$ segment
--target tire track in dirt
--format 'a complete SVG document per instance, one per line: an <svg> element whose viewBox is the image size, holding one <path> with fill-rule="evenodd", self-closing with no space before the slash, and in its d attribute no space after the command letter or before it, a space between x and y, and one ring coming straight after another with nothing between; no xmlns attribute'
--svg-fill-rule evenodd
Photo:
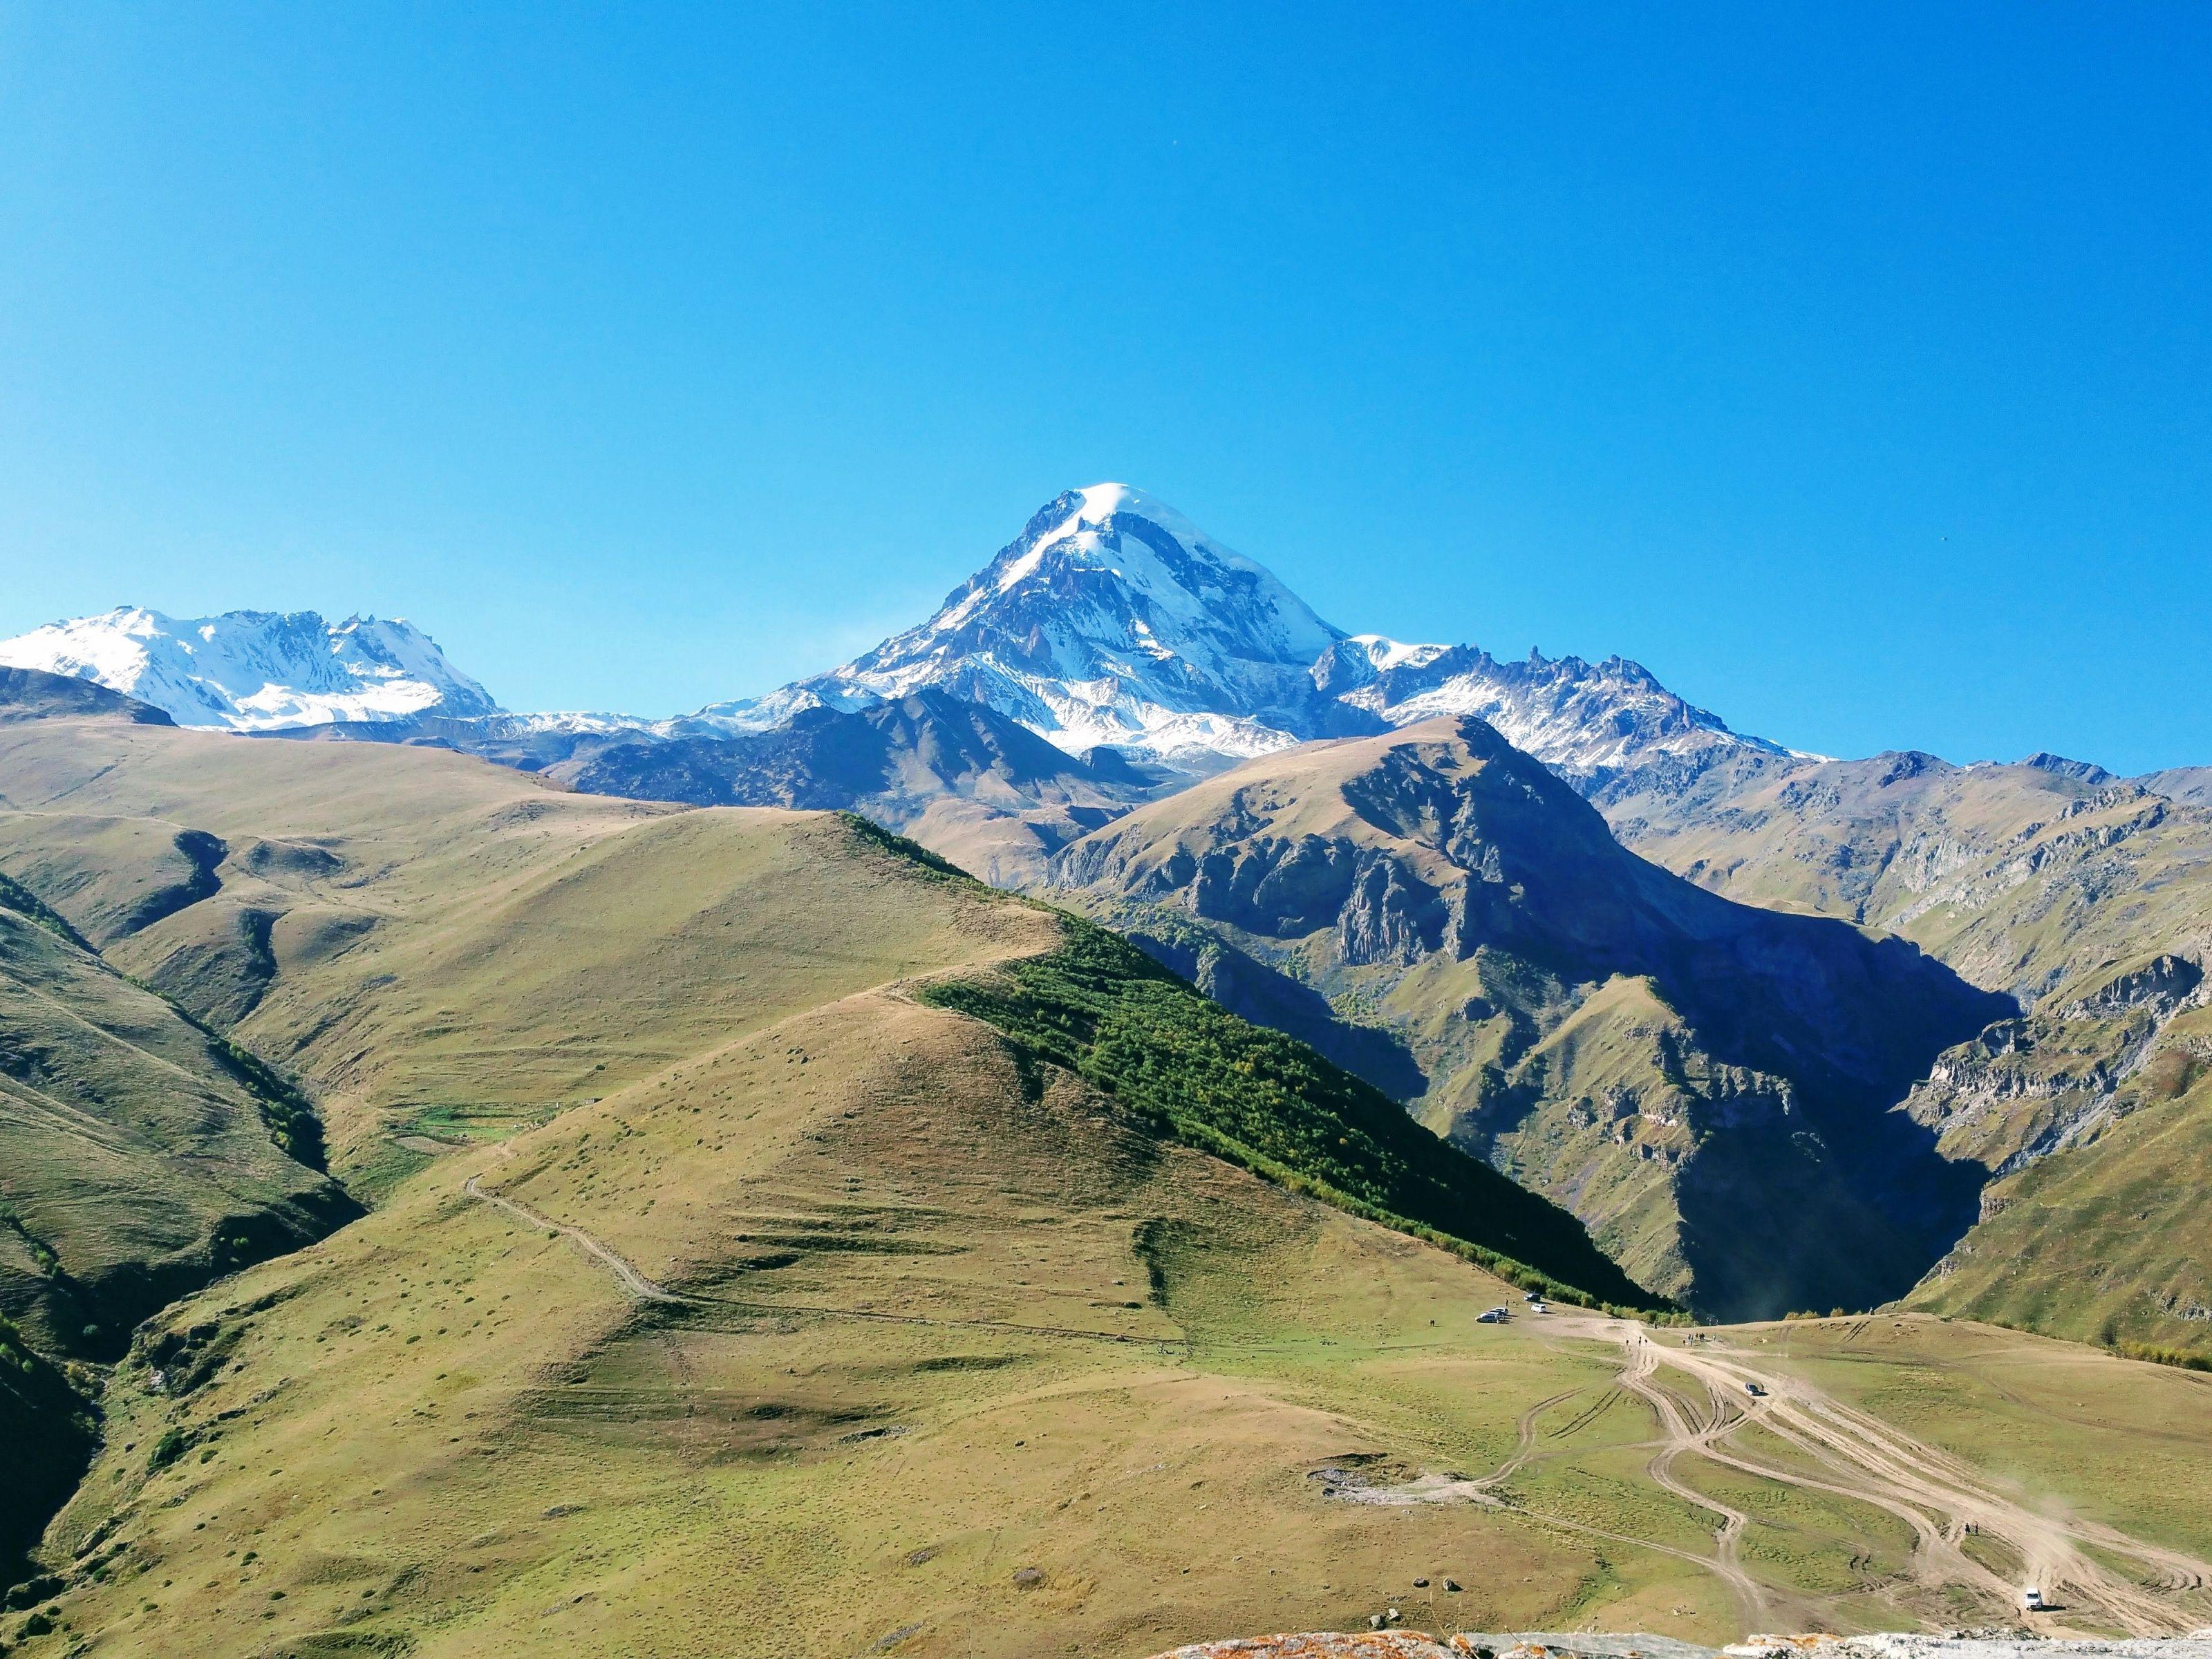
<svg viewBox="0 0 2212 1659"><path fill-rule="evenodd" d="M1647 1473L1656 1484L1692 1505L1723 1517L1716 1535L1716 1552L1710 1565L1737 1597L1744 1631L1764 1629L1770 1621L1767 1593L1741 1565L1741 1540L1749 1518L1743 1513L1690 1486L1673 1474L1673 1464L1683 1452L1704 1452L1716 1438L1734 1429L1718 1409L1710 1425L1692 1423L1677 1400L1655 1382L1660 1349L1639 1331L1627 1338L1628 1364L1620 1378L1620 1385L1646 1401L1658 1418L1666 1441L1647 1464Z"/></svg>
<svg viewBox="0 0 2212 1659"><path fill-rule="evenodd" d="M1536 1450L1536 1421L1545 1411L1574 1397L1581 1389L1571 1389L1556 1394L1533 1405L1522 1414L1516 1425L1516 1448L1492 1474L1472 1484L1486 1488L1498 1485L1528 1463Z"/></svg>
<svg viewBox="0 0 2212 1659"><path fill-rule="evenodd" d="M1918 1582L1931 1588L1965 1584L2013 1607L2016 1589L1963 1552L1969 1528L2003 1540L2021 1559L2027 1577L2060 1600L2082 1604L2139 1636L2177 1634L2201 1621L2143 1584L2107 1567L2087 1553L2091 1547L2142 1564L2151 1584L2201 1585L2212 1568L2184 1553L2142 1542L2104 1523L2040 1514L1961 1459L1924 1443L1792 1376L1769 1370L1741 1351L1707 1343L1664 1346L1629 1322L1570 1316L1557 1327L1561 1334L1608 1340L1622 1346L1628 1362L1620 1382L1654 1406L1668 1440L1650 1469L1659 1484L1713 1512L1734 1515L1724 1506L1682 1487L1671 1473L1674 1460L1688 1452L1762 1479L1872 1504L1908 1522L1916 1536L1912 1565ZM1766 1462L1726 1443L1754 1423L1820 1465L1831 1479ZM1717 1405L1713 1421L1699 1427L1653 1378L1662 1364L1680 1370L1703 1383ZM1726 1565L1735 1567L1740 1520L1722 1531ZM1740 1392L1749 1402L1738 1416L1725 1410ZM2045 1634L2072 1633L2053 1619Z"/></svg>

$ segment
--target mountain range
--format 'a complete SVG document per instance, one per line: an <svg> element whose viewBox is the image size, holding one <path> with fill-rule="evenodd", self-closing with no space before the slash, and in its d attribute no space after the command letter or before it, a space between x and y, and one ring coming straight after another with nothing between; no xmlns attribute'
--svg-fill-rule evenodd
<svg viewBox="0 0 2212 1659"><path fill-rule="evenodd" d="M474 716L495 713L497 706L480 685L453 667L433 640L407 623L353 616L332 624L314 613L231 612L215 617L179 620L144 608L122 607L100 615L49 624L0 644L0 665L92 681L162 710L180 725L256 732L343 721L399 722L426 716Z"/></svg>
<svg viewBox="0 0 2212 1659"><path fill-rule="evenodd" d="M603 1653L1147 1656L1225 1632L1345 1630L1401 1615L1514 1630L1595 1623L1720 1638L1752 1628L1887 1628L2001 1620L2031 1571L2092 1628L2156 1632L2200 1625L2212 1528L2200 1382L2095 1348L1910 1312L1687 1332L1560 1206L1467 1154L1304 1042L1249 1022L1125 939L1040 899L995 891L860 817L782 807L690 807L588 793L428 743L263 742L185 726L104 688L16 670L0 701L0 1615L10 1655ZM1079 836L1057 862L1102 866L1055 898L1152 907L1144 943L1322 1007L1340 1031L1443 1076L1461 1045L1495 1042L1504 1097L1462 1068L1449 1094L1532 1183L1581 1168L1617 1249L1726 1303L1767 1262L1810 1286L1808 1240L1896 1264L1929 1194L1931 1123L1878 1106L1987 1001L1902 941L1722 898L1637 858L1555 775L1464 715L1265 755ZM950 780L1029 768L921 692L826 724L854 748L757 752L779 788L815 755L874 776L912 722ZM2186 1066L2121 1124L2158 1133L2076 1191L2106 1239L2130 1244L2148 1160L2190 1152ZM2049 1201L2033 1191L1952 1249L1963 1282L2002 1253L1993 1231ZM2187 1258L2185 1207L2142 1251Z"/></svg>
<svg viewBox="0 0 2212 1659"><path fill-rule="evenodd" d="M1050 893L1119 927L1240 1012L1311 1041L1459 1143L1565 1203L1653 1288L1740 1313L1899 1295L1939 1258L1949 1279L1973 1255L1974 1194L1994 1216L2005 1183L2046 1156L2094 1143L2139 1103L2138 1076L2185 1036L2203 989L2211 904L2193 897L2209 846L2203 769L2127 781L2057 756L1965 768L1919 754L1836 762L1734 731L1625 659L1499 661L1474 647L1404 643L1327 622L1271 573L1139 489L1101 483L1058 495L923 622L832 671L673 718L507 711L408 623L241 612L181 623L139 609L52 625L0 645L0 664L96 682L180 723L295 741L370 741L462 750L588 793L687 804L860 811L998 885ZM1768 917L1778 908L1905 936L1932 957L1922 968L1834 977L1806 934L1754 919L1729 951L1711 948L1714 916ZM1798 1269L1742 1276L1759 1182L1810 1216ZM2116 1328L2172 1341L2191 1268L2124 1302ZM1346 803L1410 767L1426 779L1380 821ZM1749 1156L1758 1101L1810 1127ZM1502 893L1503 934L1468 933L1465 906ZM1774 1038L1782 1008L1817 1013L1793 1038ZM1528 756L1605 817L1526 769ZM1740 905L1698 913L1699 886ZM1240 879L1270 898L1229 900Z"/></svg>
<svg viewBox="0 0 2212 1659"><path fill-rule="evenodd" d="M1475 714L1563 774L1595 781L1662 763L1693 767L1717 755L1786 755L1674 696L1636 663L1566 659L1501 663L1474 647L1405 644L1375 635L1351 635L1322 619L1261 565L1222 546L1173 509L1124 484L1100 484L1061 494L926 621L842 666L757 697L718 702L672 720L609 714L508 714L409 623L243 611L186 622L132 608L48 626L0 643L0 664L94 680L163 709L181 724L261 732L324 726L392 741L420 737L541 763L608 744L747 736L777 728L807 709L860 712L933 688L986 708L1079 757L1099 747L1193 775L1315 738L1376 733L1443 714Z"/></svg>
<svg viewBox="0 0 2212 1659"><path fill-rule="evenodd" d="M1479 1629L1845 1630L2016 1620L2020 1583L2052 1587L2069 1629L2169 1632L2212 1618L2212 1434L2191 1366L2212 1369L2212 811L2200 768L2131 781L2059 756L1965 767L1913 751L1833 760L1736 733L1626 660L1526 659L1345 632L1163 504L1110 484L1056 497L929 619L836 670L674 719L506 710L408 623L247 612L183 621L125 609L0 646L0 1644L21 1654L654 1652L1146 1655L1226 1631L1381 1628L1413 1606Z"/></svg>

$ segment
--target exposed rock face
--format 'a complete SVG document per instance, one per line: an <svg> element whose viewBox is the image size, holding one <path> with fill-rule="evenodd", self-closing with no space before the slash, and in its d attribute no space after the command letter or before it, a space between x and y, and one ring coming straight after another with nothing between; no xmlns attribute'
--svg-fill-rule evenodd
<svg viewBox="0 0 2212 1659"><path fill-rule="evenodd" d="M2014 1010L2005 999L1977 993L1908 945L1815 919L1760 912L1720 900L1629 854L1573 790L1481 721L1463 719L1273 757L1146 807L1073 843L1055 860L1053 879L1172 963L1244 996L1240 1011L1297 1031L1406 1098L1422 1119L1572 1208L1651 1287L1737 1315L1877 1299L1902 1289L1973 1218L1972 1186L1933 1154L1932 1133L1891 1111L1942 1048Z"/></svg>

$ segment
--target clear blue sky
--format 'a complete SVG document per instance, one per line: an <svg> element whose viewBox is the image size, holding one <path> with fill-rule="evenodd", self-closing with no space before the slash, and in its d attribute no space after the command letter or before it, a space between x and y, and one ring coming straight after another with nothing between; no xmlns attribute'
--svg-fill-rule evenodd
<svg viewBox="0 0 2212 1659"><path fill-rule="evenodd" d="M1278 572L1341 626L1523 652L1632 654L1739 726L1833 753L1918 744L1963 759L2050 747L2133 769L2212 757L2212 7L2175 5L1567 6L1466 3L1429 7L0 5L0 632L131 601L186 614L243 606L409 615L511 706L678 711L829 665L926 611L1061 487L1116 477L1147 488Z"/></svg>

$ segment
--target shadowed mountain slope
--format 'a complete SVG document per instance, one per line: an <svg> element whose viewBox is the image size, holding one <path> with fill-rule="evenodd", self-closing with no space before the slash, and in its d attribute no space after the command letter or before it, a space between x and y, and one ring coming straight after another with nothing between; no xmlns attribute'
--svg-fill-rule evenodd
<svg viewBox="0 0 2212 1659"><path fill-rule="evenodd" d="M1897 940L1720 900L1626 852L1573 791L1481 722L1467 719L1269 757L1136 812L1069 848L1054 864L1060 886L1260 1018L1352 1013L1403 1046L1382 1078L1416 1066L1425 1086L1408 1103L1424 1121L1570 1206L1643 1283L1738 1315L1838 1301L1863 1305L1902 1291L1972 1218L1974 1181L1936 1156L1930 1134L1891 1110L1942 1048L2012 1010Z"/></svg>
<svg viewBox="0 0 2212 1659"><path fill-rule="evenodd" d="M143 724L173 725L167 712L90 681L27 667L0 667L0 723L59 716L110 716Z"/></svg>
<svg viewBox="0 0 2212 1659"><path fill-rule="evenodd" d="M1152 794L1158 777L1107 749L1079 759L986 706L932 687L852 714L825 707L804 709L782 726L758 734L629 744L548 769L548 775L591 793L708 805L854 810L916 837L994 885L1021 886L1040 878L1049 853Z"/></svg>
<svg viewBox="0 0 2212 1659"><path fill-rule="evenodd" d="M2212 1305L2212 1240L2174 1212L2174 1225L2144 1225L2212 1179L2199 1117L2212 1102L2188 1082L2212 1051L2203 1024L2212 950L2212 812L2187 802L2185 772L2169 794L2062 757L2041 754L2017 765L1958 767L1921 753L1799 768L1781 777L1708 775L1699 795L1616 809L1616 824L1639 850L1711 888L1746 900L1838 915L1903 933L1977 982L2014 993L2024 1012L1944 1054L1907 1109L1937 1133L1946 1155L1978 1164L1998 1177L1984 1196L1988 1218L1915 1295L1924 1305L1978 1311L2069 1334L2102 1334L2212 1355L2212 1323L2174 1311ZM2157 1127L2129 1125L2130 1114L2155 1104ZM2118 1200L2142 1185L2142 1203Z"/></svg>

